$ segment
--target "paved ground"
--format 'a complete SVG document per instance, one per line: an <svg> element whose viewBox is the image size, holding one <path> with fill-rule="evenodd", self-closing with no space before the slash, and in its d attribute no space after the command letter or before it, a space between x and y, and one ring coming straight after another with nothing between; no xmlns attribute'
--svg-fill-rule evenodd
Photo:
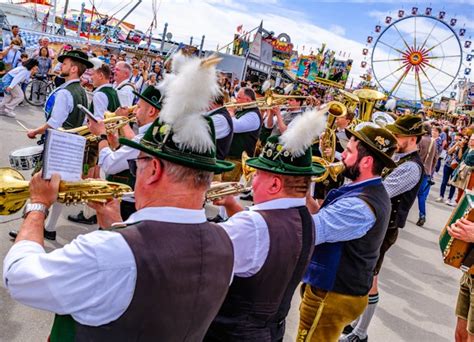
<svg viewBox="0 0 474 342"><path fill-rule="evenodd" d="M398 242L387 254L385 264L380 277L380 289L381 301L369 331L370 340L387 342L406 341L452 341L455 323L454 310L460 272L443 264L437 243L440 230L445 225L452 208L445 205L433 202L439 191L439 177L436 178L437 183L432 190L427 206L428 218L424 228L415 226L418 211L416 205L411 212L407 226L400 234ZM45 341L52 321L52 314L26 307L11 300L4 288L0 286L0 321L2 325L0 332L0 341L24 342L29 341ZM28 139L14 119L0 117L0 166L9 166L8 155L11 151L22 147L34 145L34 141ZM48 250L60 247L77 235L91 231L92 227L70 223L66 219L67 213L76 213L81 208L69 207L64 210L58 225L58 238L56 242L45 242ZM19 227L20 220L6 222L20 215L0 216L0 258L3 259L12 244L7 235L8 231ZM16 118L28 127L35 127L43 123L44 117L40 110L29 107L18 107ZM297 329L299 297L295 294L291 311L288 318L286 341L293 341ZM25 177L29 178L29 172L24 172Z"/></svg>

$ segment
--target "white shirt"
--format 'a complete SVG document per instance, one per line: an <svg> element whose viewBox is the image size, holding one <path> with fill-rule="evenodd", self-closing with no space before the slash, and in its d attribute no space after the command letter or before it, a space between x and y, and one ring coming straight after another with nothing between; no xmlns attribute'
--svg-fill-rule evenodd
<svg viewBox="0 0 474 342"><path fill-rule="evenodd" d="M305 206L305 198L283 198L272 200L249 207L247 211L242 211L230 217L227 221L220 224L228 234L233 244L234 250L234 274L240 277L249 277L255 274L261 269L264 264L268 254L270 242L268 227L264 219L256 210L261 210L284 209L301 206Z"/></svg>
<svg viewBox="0 0 474 342"><path fill-rule="evenodd" d="M13 78L9 87L12 88L19 84L20 84L26 81L30 78L31 72L23 66L19 66L15 68L8 72Z"/></svg>
<svg viewBox="0 0 474 342"><path fill-rule="evenodd" d="M240 133L249 132L257 130L260 126L260 121L259 114L255 112L249 112L244 115L238 119L236 117L232 117L234 133Z"/></svg>
<svg viewBox="0 0 474 342"><path fill-rule="evenodd" d="M96 88L93 93L93 100L92 98L94 109L94 116L101 118L99 119L104 119L104 114L108 107L108 98L106 94L100 91L99 90L105 87L112 87L112 85L110 84L105 84Z"/></svg>
<svg viewBox="0 0 474 342"><path fill-rule="evenodd" d="M28 306L61 314L71 314L74 319L82 324L93 326L106 324L117 319L126 311L132 300L136 284L137 272L134 255L122 235L112 231L96 231L85 235L81 235L63 247L47 253L41 245L32 241L22 241L13 245L4 260L3 275L4 284L12 298ZM197 224L206 222L205 211L168 207L151 207L142 209L131 215L125 223L130 224L144 219L149 220L176 223Z"/></svg>
<svg viewBox="0 0 474 342"><path fill-rule="evenodd" d="M125 170L129 169L129 166L127 160L134 159L138 157L140 151L136 149L132 148L128 146L121 146L117 151L113 151L108 147L102 149L99 153L98 165L102 168L107 175L116 174ZM140 127L137 135L132 140L136 142L139 142L146 132L152 123L150 123Z"/></svg>
<svg viewBox="0 0 474 342"><path fill-rule="evenodd" d="M225 117L221 114L217 114L210 116L213 122L216 135L216 139L220 139L225 137L229 135L231 133L231 129Z"/></svg>
<svg viewBox="0 0 474 342"><path fill-rule="evenodd" d="M127 79L118 84L115 82L113 86L116 89L120 104L123 107L129 107L133 105L133 101L135 96L133 93L133 86L129 85L125 86L120 89L119 88L125 84L130 82Z"/></svg>
<svg viewBox="0 0 474 342"><path fill-rule="evenodd" d="M80 82L79 78L65 82L57 90L50 95L51 96L55 93L55 100L51 115L47 123L51 128L57 129L63 125L69 115L73 110L74 105L74 101L72 95L69 91L64 88L71 83L76 82Z"/></svg>

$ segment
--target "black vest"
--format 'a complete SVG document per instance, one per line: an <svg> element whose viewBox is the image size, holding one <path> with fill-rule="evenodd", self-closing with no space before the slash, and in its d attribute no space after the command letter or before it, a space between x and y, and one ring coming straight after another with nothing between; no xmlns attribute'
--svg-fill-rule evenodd
<svg viewBox="0 0 474 342"><path fill-rule="evenodd" d="M410 161L414 162L419 165L422 174L418 182L415 187L408 191L402 193L392 198L391 199L392 208L389 222L388 227L389 229L402 228L404 227L410 210L415 200L423 178L424 172L424 168L423 163L417 151L415 151L400 159L397 165L401 165L402 163Z"/></svg>
<svg viewBox="0 0 474 342"><path fill-rule="evenodd" d="M205 341L274 341L284 338L284 322L289 310L293 294L307 266L314 247L314 226L312 218L305 206L295 208L258 211L263 217L268 227L270 242L268 254L263 266L256 274L247 278L235 276L225 300L217 316L214 320L206 336Z"/></svg>
<svg viewBox="0 0 474 342"><path fill-rule="evenodd" d="M243 110L236 113L236 118L238 119L250 112L256 112L259 120L259 128L253 131L241 133L234 132L230 148L228 155L235 158L241 158L242 153L245 151L247 152L248 156L253 156L258 138L259 138L260 130L262 126L262 119L259 111L257 107Z"/></svg>
<svg viewBox="0 0 474 342"><path fill-rule="evenodd" d="M374 269L380 254L380 247L385 236L388 224L388 214L390 211L390 199L383 185L375 185L364 188L366 189L358 196L370 206L374 213L376 220L374 225L365 235L358 239L348 241L343 244L339 267L336 275L336 279L333 290L334 292L352 295L367 295L371 287L374 274Z"/></svg>
<svg viewBox="0 0 474 342"><path fill-rule="evenodd" d="M201 341L213 319L216 315L226 295L231 279L234 261L232 244L227 234L220 226L206 222L201 224L180 224L150 221L143 221L118 231L123 236L133 252L137 267L137 276L134 294L129 306L121 317L106 325L95 327L76 324L76 341L112 341L116 342L135 341Z"/></svg>
<svg viewBox="0 0 474 342"><path fill-rule="evenodd" d="M227 155L228 155L230 148L233 136L233 124L232 119L229 113L226 108L220 108L210 113L209 117L219 114L223 116L226 120L230 128L230 133L226 136L222 138L216 140L216 155L217 159L224 160Z"/></svg>
<svg viewBox="0 0 474 342"><path fill-rule="evenodd" d="M316 246L309 266L302 281L316 288L351 295L366 295L371 288L374 268L380 253L380 247L385 235L388 223L388 215L390 211L390 200L380 178L361 183L345 186L331 191L324 202L322 208L343 198L356 197L365 201L372 210L376 219L372 227L366 234L358 239L331 243L324 243Z"/></svg>

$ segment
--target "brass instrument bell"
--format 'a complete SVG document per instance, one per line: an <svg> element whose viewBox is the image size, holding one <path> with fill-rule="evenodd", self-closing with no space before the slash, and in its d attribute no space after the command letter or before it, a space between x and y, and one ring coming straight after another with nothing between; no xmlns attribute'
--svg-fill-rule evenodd
<svg viewBox="0 0 474 342"><path fill-rule="evenodd" d="M364 122L371 121L373 112L376 102L385 98L385 94L382 93L376 90L370 89L359 89L354 91L354 95L356 95L359 99L359 109L358 118L359 122Z"/></svg>
<svg viewBox="0 0 474 342"><path fill-rule="evenodd" d="M328 177L331 177L335 182L337 179L338 175L342 173L344 171L345 167L343 162L342 161L330 163L326 160L320 157L314 156L312 158L312 162L314 163L318 163L325 167L325 172L321 175L312 177L312 182L316 182L317 183L325 181Z"/></svg>
<svg viewBox="0 0 474 342"><path fill-rule="evenodd" d="M323 152L327 148L331 148L332 152L329 156L325 155L322 157L330 163L334 161L336 144L335 125L336 118L346 116L347 112L347 109L345 105L338 101L330 101L327 105L328 111L328 115L325 132L322 137L321 148Z"/></svg>

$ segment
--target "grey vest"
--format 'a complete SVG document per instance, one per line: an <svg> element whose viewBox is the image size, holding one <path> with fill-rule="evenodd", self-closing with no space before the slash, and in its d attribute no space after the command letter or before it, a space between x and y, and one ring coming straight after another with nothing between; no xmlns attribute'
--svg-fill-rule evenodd
<svg viewBox="0 0 474 342"><path fill-rule="evenodd" d="M193 224L180 224L150 221L144 221L117 231L122 234L134 254L137 267L137 277L134 294L131 303L123 315L111 323L97 327L85 326L77 323L76 341L112 341L116 342L127 341L202 341L204 335L216 314L226 295L231 279L234 261L232 244L226 232L219 226L211 223Z"/></svg>
<svg viewBox="0 0 474 342"><path fill-rule="evenodd" d="M206 335L205 341L273 341L282 339L284 335L285 319L289 310L292 296L303 275L311 257L314 246L314 223L306 207L296 207L298 208L267 210L258 211L263 217L268 227L270 242L268 255L262 268L253 276L246 278L235 276L224 303Z"/></svg>

